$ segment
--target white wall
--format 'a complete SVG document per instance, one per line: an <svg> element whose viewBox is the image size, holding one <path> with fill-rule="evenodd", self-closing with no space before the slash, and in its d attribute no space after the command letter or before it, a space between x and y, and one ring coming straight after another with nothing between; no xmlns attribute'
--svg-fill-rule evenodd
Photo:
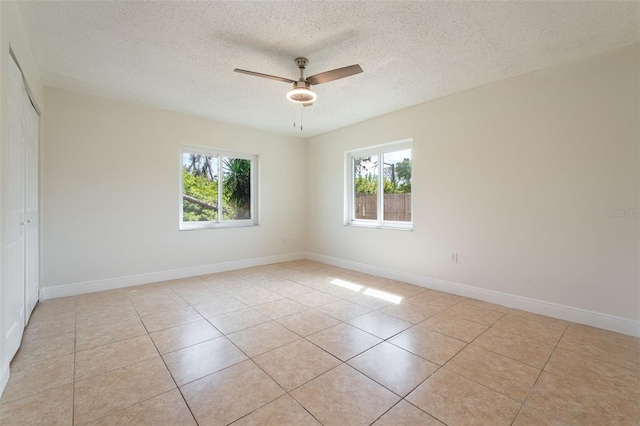
<svg viewBox="0 0 640 426"><path fill-rule="evenodd" d="M631 320L631 333L638 334L640 314L640 223L638 217L606 217L606 210L636 210L640 208L639 51L638 44L427 103L309 139L307 155L308 173L308 250L314 258L376 271L402 271L420 282L441 284L442 288L518 305L517 299L524 297L576 309L604 315L604 320ZM343 227L343 201L344 151L407 138L414 138L413 164L414 228L413 232ZM448 258L449 251L459 251L459 264L451 264ZM492 291L519 297L504 298ZM544 311L557 315L563 308ZM454 285L458 282L474 288Z"/></svg>
<svg viewBox="0 0 640 426"><path fill-rule="evenodd" d="M305 246L306 209L304 205L306 145L304 139L274 134L161 110L114 101L46 86L45 99L48 113L44 125L45 146L43 175L43 266L41 286L44 298L122 285L133 284L212 270L222 264L247 265L239 262L265 258L276 261L280 255L302 252ZM259 155L261 198L260 227L178 232L178 214L181 144L198 145Z"/></svg>
<svg viewBox="0 0 640 426"><path fill-rule="evenodd" d="M8 136L8 129L6 120L8 104L7 98L8 72L9 63L13 60L9 54L12 50L25 77L30 95L37 107L42 113L43 98L41 78L32 55L28 40L23 28L22 21L15 2L11 1L0 1L0 194L6 193L6 183L4 179L4 167L6 159L6 147ZM5 247L3 232L5 228L3 213L5 209L5 199L4 194L0 198L0 336L6 336L6 325L3 304L5 300L6 284L4 274L5 269L3 248ZM6 356L2 338L0 338L0 395L9 377L9 365L10 359Z"/></svg>

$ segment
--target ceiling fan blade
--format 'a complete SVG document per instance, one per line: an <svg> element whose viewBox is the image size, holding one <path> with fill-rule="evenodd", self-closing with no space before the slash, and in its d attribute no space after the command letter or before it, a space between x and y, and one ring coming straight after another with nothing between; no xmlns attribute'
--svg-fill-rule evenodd
<svg viewBox="0 0 640 426"><path fill-rule="evenodd" d="M284 82L289 83L294 83L297 81L281 77L266 74L245 70L235 68L234 71L235 72L241 73L254 76L270 79Z"/></svg>
<svg viewBox="0 0 640 426"><path fill-rule="evenodd" d="M362 68L357 64L317 74L306 78L306 81L313 85L321 84L354 75L363 72Z"/></svg>
<svg viewBox="0 0 640 426"><path fill-rule="evenodd" d="M303 107L308 107L313 106L313 102L309 102L307 103L303 103Z"/></svg>

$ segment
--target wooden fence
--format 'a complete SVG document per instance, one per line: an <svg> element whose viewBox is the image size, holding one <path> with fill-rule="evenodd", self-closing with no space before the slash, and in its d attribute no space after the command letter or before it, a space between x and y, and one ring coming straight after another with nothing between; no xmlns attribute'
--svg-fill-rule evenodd
<svg viewBox="0 0 640 426"><path fill-rule="evenodd" d="M411 194L400 193L402 194L384 194L384 220L397 221L411 221ZM375 220L377 213L377 195L373 194L356 194L355 199L355 215L356 219L366 219Z"/></svg>

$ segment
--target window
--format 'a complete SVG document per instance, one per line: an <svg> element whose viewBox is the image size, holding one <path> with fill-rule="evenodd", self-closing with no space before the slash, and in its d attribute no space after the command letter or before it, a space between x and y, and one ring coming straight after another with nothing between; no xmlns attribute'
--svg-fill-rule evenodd
<svg viewBox="0 0 640 426"><path fill-rule="evenodd" d="M345 224L364 226L406 229L412 229L411 169L412 165L412 139L398 142L346 152L345 156L346 170L346 193Z"/></svg>
<svg viewBox="0 0 640 426"><path fill-rule="evenodd" d="M225 227L233 227L257 225L257 156L231 152L213 150L205 148L184 146L181 153L180 206L180 230L186 230Z"/></svg>

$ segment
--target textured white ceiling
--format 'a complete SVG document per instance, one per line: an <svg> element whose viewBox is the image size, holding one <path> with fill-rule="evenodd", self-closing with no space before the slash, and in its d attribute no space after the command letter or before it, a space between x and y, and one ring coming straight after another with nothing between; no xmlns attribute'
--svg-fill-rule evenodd
<svg viewBox="0 0 640 426"><path fill-rule="evenodd" d="M566 61L636 42L640 39L640 2L320 2L316 1L244 2L109 2L33 1L18 3L37 64L43 72L45 84L175 110L242 125L308 137L460 91L516 76ZM304 131L292 128L294 111L301 112L285 99L289 84L233 73L234 67L296 79L298 72L293 60L300 55L309 58L308 75L356 63L361 65L365 73L314 87L319 97L314 107L303 109Z"/></svg>

